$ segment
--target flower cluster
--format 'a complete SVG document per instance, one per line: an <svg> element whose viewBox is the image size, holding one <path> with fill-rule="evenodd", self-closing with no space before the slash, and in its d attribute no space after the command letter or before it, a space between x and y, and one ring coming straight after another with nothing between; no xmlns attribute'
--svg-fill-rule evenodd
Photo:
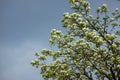
<svg viewBox="0 0 120 80"><path fill-rule="evenodd" d="M112 13L112 18L108 13L108 9L106 4L104 4L100 7L98 7L96 11L98 15L94 17L94 16L90 14L90 3L84 0L69 0L72 5L72 9L74 12L70 14L71 13L65 12L63 15L62 23L64 28L67 29L65 33L62 33L61 31L54 29L51 32L51 37L49 41L52 47L50 48L52 49L43 49L39 55L39 52L36 52L35 55L38 58L32 61L31 60L31 64L37 68L40 68L40 72L44 80L52 79L55 80L92 80L96 79L105 80L105 79L112 80L116 80L120 79L120 31L118 19L120 19L120 15L119 10L117 7ZM55 49L52 48L56 47L55 48Z"/></svg>

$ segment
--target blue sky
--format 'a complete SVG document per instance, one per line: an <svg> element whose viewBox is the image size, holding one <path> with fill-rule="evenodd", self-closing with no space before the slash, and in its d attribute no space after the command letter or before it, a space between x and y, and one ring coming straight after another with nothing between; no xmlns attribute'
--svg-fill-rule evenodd
<svg viewBox="0 0 120 80"><path fill-rule="evenodd" d="M48 40L50 37L50 30L54 28L64 30L60 27L62 26L61 20L62 18L62 14L65 12L70 12L70 4L68 4L68 0L0 0L0 80L42 80L41 75L40 77L39 71L40 70L36 69L29 64L32 59L34 59L34 55L35 51L39 51L44 48L49 48L49 45ZM92 13L94 14L95 7L98 7L104 3L107 3L110 10L117 8L115 7L120 8L120 2L116 0L87 0L91 2Z"/></svg>

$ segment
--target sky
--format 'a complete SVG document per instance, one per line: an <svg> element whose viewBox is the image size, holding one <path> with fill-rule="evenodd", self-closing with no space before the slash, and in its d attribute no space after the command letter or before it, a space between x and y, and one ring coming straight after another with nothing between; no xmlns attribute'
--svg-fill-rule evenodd
<svg viewBox="0 0 120 80"><path fill-rule="evenodd" d="M50 33L51 29L56 29L63 30L61 21L63 13L66 12L71 12L70 7L70 3L69 5L68 0L0 0L0 80L43 80L41 76L40 77L40 73L39 69L37 69L31 66L30 63L31 60L35 59L34 54L37 51L41 52L41 49L45 48L49 48L50 44L49 46L48 40L50 37ZM92 12L90 13L95 13L94 9L100 6L104 3L106 3L108 6L110 11L114 10L116 7L119 8L120 8L120 2L117 0L88 0L91 4Z"/></svg>

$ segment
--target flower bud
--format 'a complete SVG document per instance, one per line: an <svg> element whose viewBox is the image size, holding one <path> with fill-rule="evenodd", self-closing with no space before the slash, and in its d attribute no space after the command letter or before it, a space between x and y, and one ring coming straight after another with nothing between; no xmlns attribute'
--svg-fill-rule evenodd
<svg viewBox="0 0 120 80"><path fill-rule="evenodd" d="M41 60L46 60L46 56L44 55L40 55L38 59Z"/></svg>
<svg viewBox="0 0 120 80"><path fill-rule="evenodd" d="M112 45L113 50L114 49L118 48L117 47L117 46L114 42Z"/></svg>
<svg viewBox="0 0 120 80"><path fill-rule="evenodd" d="M101 11L101 7L98 7L96 11L97 11L97 13Z"/></svg>
<svg viewBox="0 0 120 80"><path fill-rule="evenodd" d="M115 35L111 34L106 34L105 37L107 40L111 40L115 38Z"/></svg>
<svg viewBox="0 0 120 80"><path fill-rule="evenodd" d="M120 70L120 65L117 65L117 69Z"/></svg>

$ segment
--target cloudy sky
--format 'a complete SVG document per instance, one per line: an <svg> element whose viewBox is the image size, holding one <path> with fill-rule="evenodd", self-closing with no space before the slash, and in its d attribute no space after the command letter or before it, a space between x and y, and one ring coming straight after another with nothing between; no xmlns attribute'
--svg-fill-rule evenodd
<svg viewBox="0 0 120 80"><path fill-rule="evenodd" d="M0 0L0 80L43 80L40 75L38 69L36 69L30 65L30 61L35 58L34 55L35 51L39 51L44 48L49 48L49 46L48 39L50 38L50 34L51 29L55 28L60 30L64 30L61 28L62 24L61 22L62 14L65 12L70 12L70 4L68 4L68 0ZM98 7L104 3L107 3L110 10L117 8L115 7L120 8L120 2L116 0L89 0L91 4L92 10L93 15L94 13L95 7Z"/></svg>

